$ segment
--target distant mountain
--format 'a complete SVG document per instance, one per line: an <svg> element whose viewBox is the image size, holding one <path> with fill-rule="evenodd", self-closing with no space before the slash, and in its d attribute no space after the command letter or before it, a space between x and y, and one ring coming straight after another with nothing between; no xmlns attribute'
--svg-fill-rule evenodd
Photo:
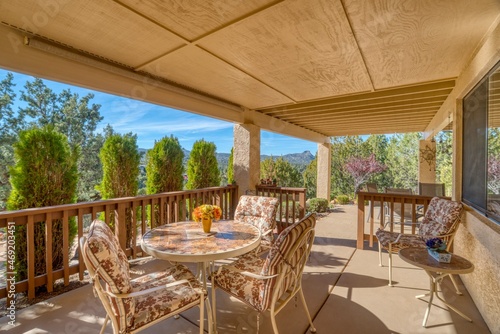
<svg viewBox="0 0 500 334"><path fill-rule="evenodd" d="M301 153L295 153L279 156L261 155L261 161L270 158L276 159L282 157L284 160L289 162L294 165L306 166L316 157L309 151L305 151ZM227 166L230 154L228 153L216 153L217 160L220 167L225 167ZM186 164L191 152L183 148L184 158L184 163ZM145 154L148 150L147 149L139 148L139 152L145 156Z"/></svg>
<svg viewBox="0 0 500 334"><path fill-rule="evenodd" d="M307 165L316 157L309 151L305 151L301 153L296 153L288 154L280 156L272 156L272 158L275 159L281 157L286 161L287 161L292 164L297 165ZM261 155L261 161L271 157L271 156L265 155Z"/></svg>

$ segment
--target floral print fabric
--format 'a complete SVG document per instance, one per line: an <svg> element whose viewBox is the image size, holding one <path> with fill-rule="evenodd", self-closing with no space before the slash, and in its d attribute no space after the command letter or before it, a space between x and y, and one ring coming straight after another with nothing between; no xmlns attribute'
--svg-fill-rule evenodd
<svg viewBox="0 0 500 334"><path fill-rule="evenodd" d="M384 249L388 249L390 242L392 245L392 251L396 252L403 248L414 247L426 248L425 241L432 237L453 233L452 228L458 228L457 222L460 220L462 211L463 204L445 199L434 197L430 202L425 215L419 226L418 235L408 235L402 234L401 237L399 232L394 232L386 231L381 229L377 230L376 235L381 245ZM399 235L398 243L396 241Z"/></svg>
<svg viewBox="0 0 500 334"><path fill-rule="evenodd" d="M184 279L190 283L184 283L135 298L135 308L130 329L136 329L174 311L199 300L202 293L202 286L185 265L177 264L163 272L159 272L143 276L137 279L131 281L134 292L168 284Z"/></svg>
<svg viewBox="0 0 500 334"><path fill-rule="evenodd" d="M252 224L261 230L263 243L268 245L272 244L274 237L273 231L276 226L276 213L279 202L277 198L257 196L252 196L245 195L241 196L235 211L234 219L237 221Z"/></svg>
<svg viewBox="0 0 500 334"><path fill-rule="evenodd" d="M104 222L97 220L92 223L87 239L85 254L87 256L86 263L90 264L98 275L106 284L106 289L113 293L119 294L135 292L161 286L181 280L187 280L187 282L132 298L108 298L115 317L118 321L120 332L127 333L187 305L200 300L203 291L199 282L185 265L177 264L164 271L148 274L132 280L130 277L128 261L115 236Z"/></svg>
<svg viewBox="0 0 500 334"><path fill-rule="evenodd" d="M114 294L128 293L132 292L132 287L129 274L129 266L127 258L120 246L117 239L105 222L96 219L92 224L87 236L86 251L87 261L98 275L106 284L106 289ZM126 328L132 324L132 315L134 307L134 299L128 299L109 298L115 317L117 318L121 328Z"/></svg>
<svg viewBox="0 0 500 334"><path fill-rule="evenodd" d="M308 215L300 221L283 230L264 259L259 253L252 252L239 258L229 266L224 266L216 273L214 277L216 285L232 295L252 306L257 311L261 312L269 308L273 294L276 293L280 294L288 289L294 282L294 278L301 279L302 268L309 255L305 253L310 249L306 241L312 244L312 240L304 240L305 243L295 248L297 242L306 229L315 227L316 220L314 215ZM289 273L293 274L283 278L278 291L273 291L280 276L266 279L262 279L246 276L239 271L244 271L264 276L271 276L276 274L285 275ZM299 272L298 278L294 275ZM238 268L236 272L232 267ZM304 263L297 263L302 260ZM293 270L297 270L296 272L292 273ZM290 252L295 249L295 252Z"/></svg>

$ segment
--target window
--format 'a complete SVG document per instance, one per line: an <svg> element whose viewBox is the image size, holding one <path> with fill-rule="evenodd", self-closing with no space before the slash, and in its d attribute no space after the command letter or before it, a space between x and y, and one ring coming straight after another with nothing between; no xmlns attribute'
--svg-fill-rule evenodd
<svg viewBox="0 0 500 334"><path fill-rule="evenodd" d="M464 99L463 108L463 149L462 198L463 202L473 207L488 217L500 224L500 63L498 63L472 90Z"/></svg>

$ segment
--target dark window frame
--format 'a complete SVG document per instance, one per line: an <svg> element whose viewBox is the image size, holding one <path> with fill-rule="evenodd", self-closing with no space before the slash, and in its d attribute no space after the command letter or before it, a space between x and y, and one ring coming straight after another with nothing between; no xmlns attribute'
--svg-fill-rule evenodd
<svg viewBox="0 0 500 334"><path fill-rule="evenodd" d="M462 201L475 209L498 224L500 224L500 213L489 210L489 206L488 183L488 125L489 117L488 113L489 107L489 80L495 72L500 70L500 61L484 77L463 99L462 170Z"/></svg>

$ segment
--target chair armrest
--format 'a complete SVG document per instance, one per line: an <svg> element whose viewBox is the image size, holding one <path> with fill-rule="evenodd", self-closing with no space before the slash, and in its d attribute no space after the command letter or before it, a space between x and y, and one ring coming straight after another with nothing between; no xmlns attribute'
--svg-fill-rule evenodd
<svg viewBox="0 0 500 334"><path fill-rule="evenodd" d="M229 265L225 265L223 266L222 266L218 269L217 274L221 274L220 273L223 268L228 268L228 269L239 273L246 276L257 279L270 279L278 276L278 274L266 276L257 274L250 272L241 270L233 266Z"/></svg>
<svg viewBox="0 0 500 334"><path fill-rule="evenodd" d="M188 280L185 279L170 283L160 286L134 292L121 294L116 294L109 291L103 291L107 294L112 297L119 298L132 298L152 293L158 291L170 288L171 287L183 284L188 284L191 289L193 289L191 285Z"/></svg>

